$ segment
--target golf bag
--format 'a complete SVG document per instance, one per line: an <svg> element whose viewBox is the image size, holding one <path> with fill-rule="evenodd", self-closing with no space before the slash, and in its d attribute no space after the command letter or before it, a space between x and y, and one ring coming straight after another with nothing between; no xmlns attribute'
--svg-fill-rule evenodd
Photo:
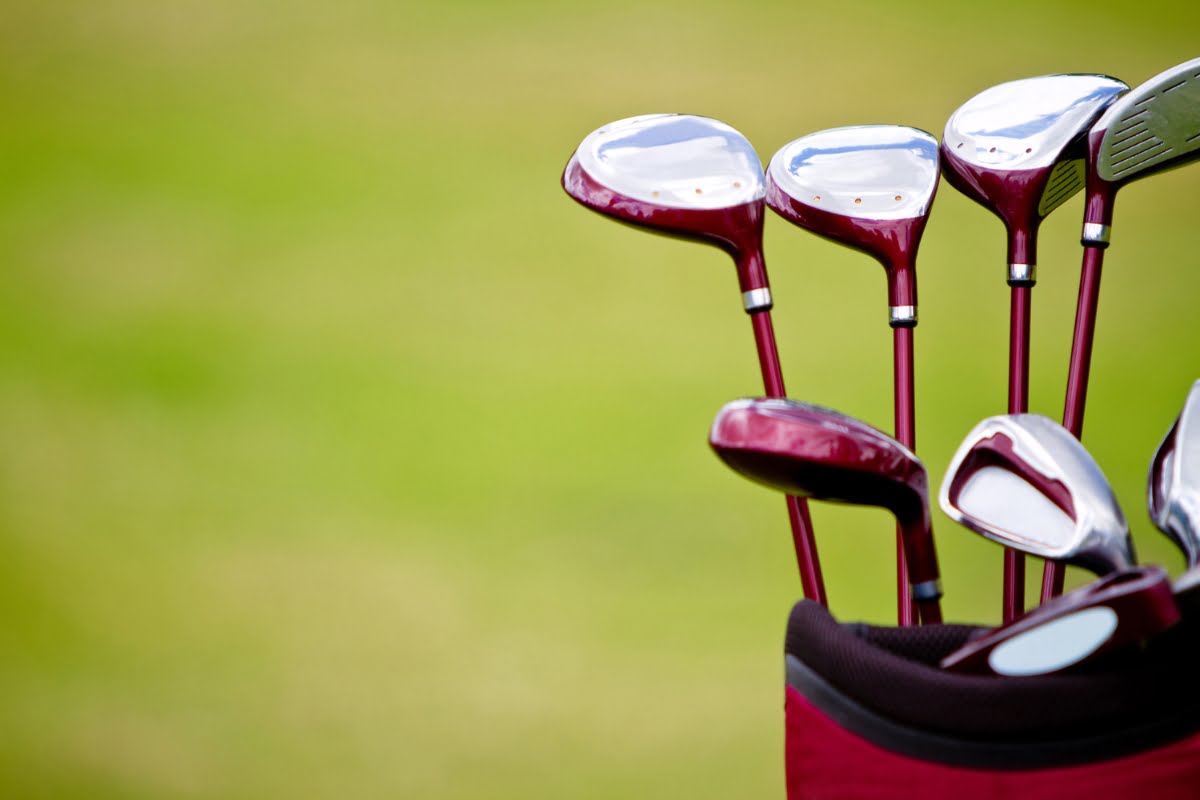
<svg viewBox="0 0 1200 800"><path fill-rule="evenodd" d="M788 800L869 800L911 797L926 800L1067 800L1072 797L1093 800L1178 800L1200 798L1200 681L1196 678L1200 644L1198 617L1185 611L1183 622L1143 647L1116 653L1067 673L1022 677L955 674L938 668L939 660L968 641L980 629L962 624L897 628L838 622L817 602L800 601L790 615L786 641L786 771Z"/></svg>

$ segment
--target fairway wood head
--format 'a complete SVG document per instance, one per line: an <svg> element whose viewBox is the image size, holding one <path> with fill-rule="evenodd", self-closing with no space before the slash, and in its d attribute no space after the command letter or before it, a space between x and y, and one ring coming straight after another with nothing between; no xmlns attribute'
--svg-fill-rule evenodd
<svg viewBox="0 0 1200 800"><path fill-rule="evenodd" d="M1102 247L1108 245L1114 199L1118 189L1132 181L1184 165L1200 158L1200 57L1172 67L1131 90L1110 105L1093 125L1087 137L1087 199L1082 240L1085 245Z"/></svg>
<svg viewBox="0 0 1200 800"><path fill-rule="evenodd" d="M924 131L904 126L872 125L830 129L798 138L777 151L767 169L767 204L784 218L814 233L868 253L878 259L887 270L890 319L892 326L910 326L916 323L916 253L936 191L939 175L939 153L936 139Z"/></svg>
<svg viewBox="0 0 1200 800"><path fill-rule="evenodd" d="M764 176L759 158L746 138L726 124L710 118L676 114L654 114L619 120L599 128L584 138L566 166L561 183L568 194L583 205L616 220L672 236L709 242L727 251L737 261L740 282L747 310L770 308L770 295L762 255Z"/></svg>
<svg viewBox="0 0 1200 800"><path fill-rule="evenodd" d="M1134 558L1127 523L1105 477L1083 445L1058 423L1037 414L998 415L984 420L969 433L957 451L947 471L939 497L941 507L952 519L998 543L1042 558L1061 560L1103 574L1133 566Z"/></svg>
<svg viewBox="0 0 1200 800"><path fill-rule="evenodd" d="M1171 628L1182 618L1168 576L1160 566L1147 566L1113 573L1079 589L1054 598L1020 618L970 641L941 661L941 666L949 671L1014 676L1027 676L1057 673L1091 661L1101 654L1138 645Z"/></svg>
<svg viewBox="0 0 1200 800"><path fill-rule="evenodd" d="M1200 565L1200 380L1193 384L1179 416L1156 451L1151 463L1148 484L1148 509L1152 522L1183 550L1189 568Z"/></svg>
<svg viewBox="0 0 1200 800"><path fill-rule="evenodd" d="M1084 187L1085 169L1083 139L1098 116L1128 85L1107 76L1084 74L1059 74L1023 79L994 86L972 97L952 114L946 125L942 143L943 171L950 184L1000 217L1008 230L1010 285L1032 285L1035 279L1036 234L1042 219Z"/></svg>
<svg viewBox="0 0 1200 800"><path fill-rule="evenodd" d="M901 525L914 598L919 602L941 597L937 561L930 526L927 474L924 465L907 447L865 423L831 410L786 399L748 399L729 402L716 414L708 439L716 454L733 470L754 481L792 495L833 502L884 507L892 511Z"/></svg>

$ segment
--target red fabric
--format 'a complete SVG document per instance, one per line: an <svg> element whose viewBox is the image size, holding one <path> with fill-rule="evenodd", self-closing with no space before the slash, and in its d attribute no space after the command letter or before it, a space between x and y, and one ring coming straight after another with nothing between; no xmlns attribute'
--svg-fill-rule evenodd
<svg viewBox="0 0 1200 800"><path fill-rule="evenodd" d="M786 726L786 768L788 800L893 800L910 796L924 800L1122 800L1195 800L1200 797L1200 734L1135 755L1080 766L1022 771L992 771L946 766L895 754L841 728L790 686L785 700Z"/></svg>

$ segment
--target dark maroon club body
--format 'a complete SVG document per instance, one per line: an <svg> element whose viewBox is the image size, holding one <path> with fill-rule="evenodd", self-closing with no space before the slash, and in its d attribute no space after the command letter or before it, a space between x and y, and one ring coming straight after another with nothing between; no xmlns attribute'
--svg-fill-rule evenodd
<svg viewBox="0 0 1200 800"><path fill-rule="evenodd" d="M893 329L894 369L894 419L896 439L915 450L915 421L913 329L917 322L916 254L936 191L939 176L937 140L924 131L896 125L866 125L826 130L797 139L781 148L770 161L767 174L767 204L785 219L820 236L868 253L880 262L886 271L890 324ZM916 610L908 593L907 567L902 532L897 530L897 558L898 623L908 625L915 621Z"/></svg>
<svg viewBox="0 0 1200 800"><path fill-rule="evenodd" d="M910 592L925 624L941 622L939 572L930 521L927 472L919 459L903 444L859 420L825 408L781 398L736 400L725 405L715 417L708 441L718 456L737 473L777 490L814 499L887 508L896 516L909 569Z"/></svg>
<svg viewBox="0 0 1200 800"><path fill-rule="evenodd" d="M566 166L561 183L567 193L583 205L613 219L655 232L717 245L735 260L744 309L751 318L765 392L777 398L786 394L771 317L772 300L762 250L764 211L762 166L748 141L732 128L716 120L688 115L658 114L619 120L601 128L584 139ZM789 495L787 507L804 596L823 604L827 603L809 512L803 500Z"/></svg>

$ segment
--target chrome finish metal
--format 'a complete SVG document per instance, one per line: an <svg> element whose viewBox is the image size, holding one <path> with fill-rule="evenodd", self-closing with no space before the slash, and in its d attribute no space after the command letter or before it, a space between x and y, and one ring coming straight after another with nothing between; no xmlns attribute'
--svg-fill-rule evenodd
<svg viewBox="0 0 1200 800"><path fill-rule="evenodd" d="M1008 268L1008 277L1007 281L1009 285L1024 285L1031 286L1036 283L1036 264L1010 264Z"/></svg>
<svg viewBox="0 0 1200 800"><path fill-rule="evenodd" d="M776 153L767 168L772 179L789 197L814 208L857 219L905 219L919 217L928 212L939 177L939 155L937 140L926 132L904 126L874 125L829 129L794 140Z"/></svg>
<svg viewBox="0 0 1200 800"><path fill-rule="evenodd" d="M1044 218L1086 186L1086 162L1082 157L1059 162L1052 169L1038 204L1038 215Z"/></svg>
<svg viewBox="0 0 1200 800"><path fill-rule="evenodd" d="M1062 670L1085 659L1107 642L1119 625L1119 617L1111 607L1097 606L1083 609L1035 627L995 647L988 657L988 665L997 675L1018 676L1039 675Z"/></svg>
<svg viewBox="0 0 1200 800"><path fill-rule="evenodd" d="M749 313L771 309L773 306L773 301L771 291L769 287L760 288L748 291L742 293L742 300L745 311Z"/></svg>
<svg viewBox="0 0 1200 800"><path fill-rule="evenodd" d="M1098 175L1108 182L1125 182L1156 172L1172 168L1200 157L1200 57L1171 68L1140 85L1112 105L1095 123L1093 132L1103 131L1096 166Z"/></svg>
<svg viewBox="0 0 1200 800"><path fill-rule="evenodd" d="M1110 242L1111 226L1095 223L1085 223L1083 226L1083 231L1081 239L1084 244L1097 244L1106 245Z"/></svg>
<svg viewBox="0 0 1200 800"><path fill-rule="evenodd" d="M1104 475L1080 442L1058 423L1037 414L1000 415L983 420L967 436L953 458L939 492L939 504L952 519L990 539L1038 557L1063 560L1103 573L1131 567L1135 562L1127 522Z"/></svg>
<svg viewBox="0 0 1200 800"><path fill-rule="evenodd" d="M748 141L732 127L713 119L689 115L657 114L623 119L604 126L586 137L575 154L582 169L597 183L633 199L666 207L694 210L726 208L758 200L764 197L764 174L758 156Z"/></svg>
<svg viewBox="0 0 1200 800"><path fill-rule="evenodd" d="M1006 170L1023 170L1047 167L1058 161L1065 147L1077 138L1102 107L1129 87L1124 83L1104 75L1076 74L1057 74L1018 80L998 85L979 93L958 109L948 120L943 137L948 150L964 161L981 166ZM1081 173L1079 182L1069 193L1058 199L1059 204L1083 186Z"/></svg>
<svg viewBox="0 0 1200 800"><path fill-rule="evenodd" d="M1151 463L1148 485L1148 510L1153 523L1176 543L1184 553L1189 569L1200 564L1200 381L1196 381L1192 386L1179 417L1160 445Z"/></svg>
<svg viewBox="0 0 1200 800"><path fill-rule="evenodd" d="M920 602L930 600L937 600L943 596L943 590L941 580L934 580L917 583L911 585L911 596L915 601Z"/></svg>
<svg viewBox="0 0 1200 800"><path fill-rule="evenodd" d="M918 320L917 307L914 305L905 305L901 306L889 306L889 324L893 327L905 327L917 325Z"/></svg>

